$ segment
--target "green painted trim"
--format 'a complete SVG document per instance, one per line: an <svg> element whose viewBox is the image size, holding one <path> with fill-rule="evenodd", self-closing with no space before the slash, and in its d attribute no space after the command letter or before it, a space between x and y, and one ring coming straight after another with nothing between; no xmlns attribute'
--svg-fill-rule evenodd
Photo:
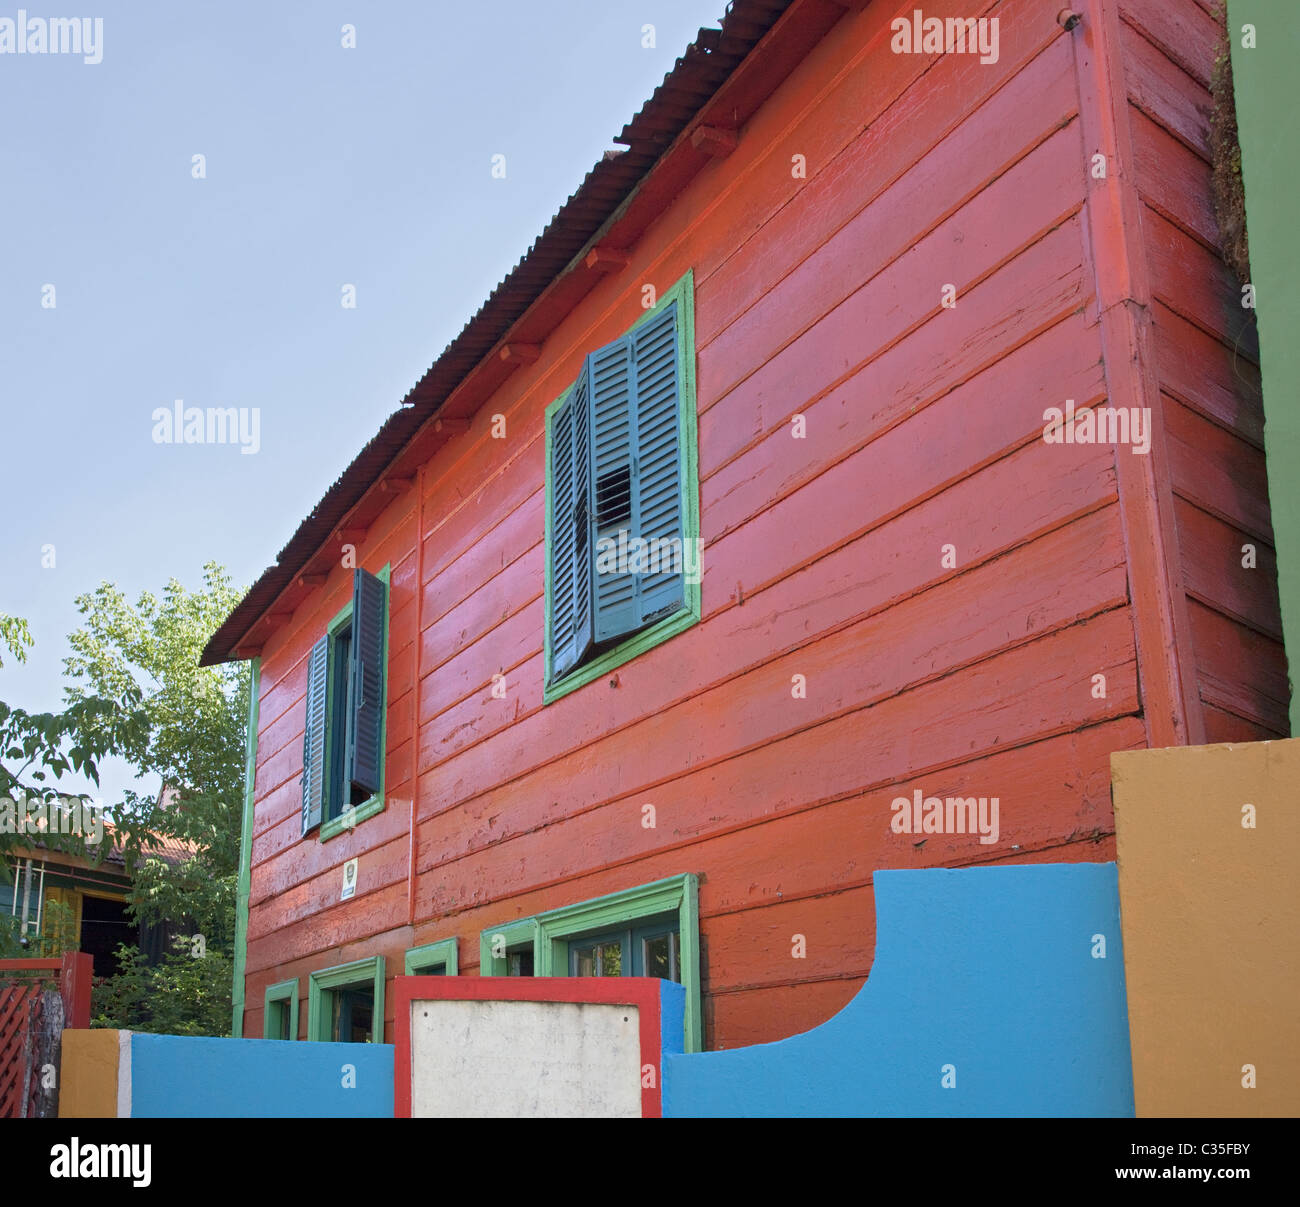
<svg viewBox="0 0 1300 1207"><path fill-rule="evenodd" d="M332 1038L328 1032L330 1021L326 1007L326 995L335 990L372 982L374 1002L370 1042L383 1042L385 963L383 956L375 956L311 972L309 979L309 999L307 1039L329 1043Z"/></svg>
<svg viewBox="0 0 1300 1207"><path fill-rule="evenodd" d="M383 812L385 805L382 795L378 794L371 797L360 805L344 811L340 816L322 822L319 829L319 842L325 842L345 831L350 831L357 825L371 817Z"/></svg>
<svg viewBox="0 0 1300 1207"><path fill-rule="evenodd" d="M701 584L685 582L683 609L634 634L595 659L576 668L559 683L549 684L552 662L550 639L552 602L551 562L552 524L552 482L550 472L553 415L572 392L572 386L546 408L544 420L545 443L544 620L544 706L606 674L698 622L702 617ZM632 332L674 301L679 303L678 316L679 446L683 450L681 462L681 494L684 540L699 540L698 425L696 403L693 269L686 272L625 334Z"/></svg>
<svg viewBox="0 0 1300 1207"><path fill-rule="evenodd" d="M246 758L244 796L241 820L240 860L237 882L236 923L232 993L232 1037L242 1037L245 985L247 937L251 878L251 852L255 802L254 795L259 716L260 656L251 660L249 688L249 704L246 737Z"/></svg>
<svg viewBox="0 0 1300 1207"><path fill-rule="evenodd" d="M482 930L480 937L480 962L479 975L484 976L507 976L508 961L504 956L499 957L492 955L493 939L499 935L503 937L505 950L531 942L534 947L535 973L538 967L539 945L539 936L536 918L527 918Z"/></svg>
<svg viewBox="0 0 1300 1207"><path fill-rule="evenodd" d="M299 1004L298 979L294 978L268 986L264 994L264 1038L279 1038L271 1032L272 1004L288 1001L290 1014L290 1038L294 1040L298 1038Z"/></svg>
<svg viewBox="0 0 1300 1207"><path fill-rule="evenodd" d="M1291 278L1300 248L1294 213L1296 196L1300 188L1300 125L1284 116L1294 108L1294 65L1300 50L1300 29L1293 0L1228 0L1228 27L1244 188L1252 281L1257 305L1266 462L1282 628L1292 690L1289 708L1290 734L1300 735L1300 567L1300 410L1294 402L1300 387L1300 343L1294 335L1300 324L1300 301ZM1243 25L1253 25L1254 46L1244 46Z"/></svg>
<svg viewBox="0 0 1300 1207"><path fill-rule="evenodd" d="M384 753L381 759L379 791L361 804L345 811L337 817L327 818L323 817L318 830L318 840L323 843L384 811L385 805L384 790L387 758L385 746L389 690L389 620L391 613L391 562L375 575L386 585L383 644L384 704L381 721L380 746ZM332 761L333 719L332 713L334 696L332 679L334 634L351 619L353 605L350 599L327 625L326 633L331 639L327 677L325 732L326 736L324 756L328 787L328 774Z"/></svg>
<svg viewBox="0 0 1300 1207"><path fill-rule="evenodd" d="M447 976L458 976L458 939L451 938L407 949L404 959L404 971L406 975L418 975L427 968L438 965L443 965Z"/></svg>

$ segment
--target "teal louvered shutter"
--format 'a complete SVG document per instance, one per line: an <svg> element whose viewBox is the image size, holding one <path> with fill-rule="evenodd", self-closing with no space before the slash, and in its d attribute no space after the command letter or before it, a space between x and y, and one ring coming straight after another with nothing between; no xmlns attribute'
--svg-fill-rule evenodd
<svg viewBox="0 0 1300 1207"><path fill-rule="evenodd" d="M550 558L551 594L550 606L551 676L554 681L572 669L585 657L592 643L592 585L589 470L590 450L590 427L588 371L585 365L567 400L553 413L551 433L551 529Z"/></svg>
<svg viewBox="0 0 1300 1207"><path fill-rule="evenodd" d="M309 658L306 693L306 713L304 737L304 766L302 778L302 831L304 835L320 824L326 776L325 760L329 649L329 637L324 635L314 645Z"/></svg>
<svg viewBox="0 0 1300 1207"><path fill-rule="evenodd" d="M619 563L619 552L626 549L629 538L635 534L635 412L632 404L631 337L626 336L590 355L592 456L591 461L591 482L594 501L593 533L594 549L594 640L601 644L638 628L635 576Z"/></svg>
<svg viewBox="0 0 1300 1207"><path fill-rule="evenodd" d="M685 555L681 495L681 442L679 438L679 406L677 302L672 303L631 333L635 407L635 534L645 542L648 563L637 576L637 625L644 626L679 609L685 603L684 582Z"/></svg>
<svg viewBox="0 0 1300 1207"><path fill-rule="evenodd" d="M382 781L383 759L382 736L385 701L385 678L384 655L387 596L386 583L362 569L355 569L354 576L351 647L351 680L352 690L347 747L351 757L351 765L347 777L353 786L368 794L378 793Z"/></svg>

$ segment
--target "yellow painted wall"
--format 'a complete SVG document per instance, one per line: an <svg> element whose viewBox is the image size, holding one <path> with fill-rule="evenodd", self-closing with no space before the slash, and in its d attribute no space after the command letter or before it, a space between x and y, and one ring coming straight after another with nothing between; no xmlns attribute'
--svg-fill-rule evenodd
<svg viewBox="0 0 1300 1207"><path fill-rule="evenodd" d="M1300 1001L1300 738L1265 742L1123 752L1111 755L1123 937L1136 1109L1138 1116L1292 1116L1300 1114L1300 1047L1297 1005ZM1244 1088L1247 1064L1254 1068L1255 1089Z"/></svg>
<svg viewBox="0 0 1300 1207"><path fill-rule="evenodd" d="M119 1031L70 1029L63 1032L60 1078L59 1118L112 1118L117 1116L117 1102L120 1046Z"/></svg>

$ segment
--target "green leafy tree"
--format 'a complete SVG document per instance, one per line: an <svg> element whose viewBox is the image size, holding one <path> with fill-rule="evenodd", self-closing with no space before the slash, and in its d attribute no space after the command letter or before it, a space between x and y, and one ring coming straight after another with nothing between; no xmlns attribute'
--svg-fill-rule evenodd
<svg viewBox="0 0 1300 1207"><path fill-rule="evenodd" d="M74 653L64 661L70 685L65 692L71 705L99 697L139 696L147 729L120 750L139 778L157 776L171 791L164 798L127 791L114 810L118 839L135 871L131 907L137 920L152 924L187 918L210 947L229 947L233 941L249 683L248 667L240 664L201 668L198 660L205 643L242 596L222 567L210 562L204 566L204 589L192 592L172 578L159 596L143 591L133 606L114 584L105 583L75 601L85 623L68 638ZM163 861L154 853L163 837L179 839L193 848L193 856L177 863Z"/></svg>
<svg viewBox="0 0 1300 1207"><path fill-rule="evenodd" d="M119 974L93 985L91 1026L122 1028L161 1034L190 1035L226 1035L230 1029L233 964L225 953L211 948L197 956L189 938L178 937L159 963L148 966L139 950L123 943L118 949Z"/></svg>
<svg viewBox="0 0 1300 1207"><path fill-rule="evenodd" d="M88 801L86 794L69 794L60 789L66 777L81 776L97 785L101 758L137 744L147 735L147 718L141 707L138 691L128 688L116 699L87 694L60 712L32 713L0 703L0 881L11 883L9 852L32 845L31 835L19 832L15 804L19 799L66 807ZM99 862L107 846L86 841L91 836L77 829L65 833L57 826L39 839L47 850L65 852ZM19 661L25 661L25 649L33 644L26 620L0 614L0 640ZM0 917L0 957L31 953L20 941L17 919L5 914Z"/></svg>

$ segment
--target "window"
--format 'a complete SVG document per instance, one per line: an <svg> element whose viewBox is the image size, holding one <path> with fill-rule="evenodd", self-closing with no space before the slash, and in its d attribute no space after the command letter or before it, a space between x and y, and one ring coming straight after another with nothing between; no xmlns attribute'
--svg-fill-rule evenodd
<svg viewBox="0 0 1300 1207"><path fill-rule="evenodd" d="M404 970L406 975L443 975L454 976L458 975L458 947L456 938L439 941L410 949L405 953Z"/></svg>
<svg viewBox="0 0 1300 1207"><path fill-rule="evenodd" d="M537 920L530 918L483 931L480 940L480 976L534 976Z"/></svg>
<svg viewBox="0 0 1300 1207"><path fill-rule="evenodd" d="M325 634L313 646L308 665L302 785L302 831L304 836L318 826L321 842L383 810L384 744L386 694L388 583L391 568L387 567L377 576L360 569L354 571L352 600L331 621Z"/></svg>
<svg viewBox="0 0 1300 1207"><path fill-rule="evenodd" d="M264 1039L296 1040L298 1036L299 1003L298 998L298 982L296 978L266 987L264 999Z"/></svg>
<svg viewBox="0 0 1300 1207"><path fill-rule="evenodd" d="M622 338L588 355L574 385L546 411L546 541L545 702L549 702L603 674L700 619L700 571L694 375L693 276L689 272Z"/></svg>
<svg viewBox="0 0 1300 1207"><path fill-rule="evenodd" d="M699 963L697 877L685 874L570 906L481 932L481 975L600 976L648 976L680 982L686 990L684 1051L700 1051L702 1038ZM529 971L516 973L510 963L517 954Z"/></svg>
<svg viewBox="0 0 1300 1207"><path fill-rule="evenodd" d="M372 957L310 973L309 989L308 1039L319 1041L356 1042L382 1042L384 1007L384 957Z"/></svg>

